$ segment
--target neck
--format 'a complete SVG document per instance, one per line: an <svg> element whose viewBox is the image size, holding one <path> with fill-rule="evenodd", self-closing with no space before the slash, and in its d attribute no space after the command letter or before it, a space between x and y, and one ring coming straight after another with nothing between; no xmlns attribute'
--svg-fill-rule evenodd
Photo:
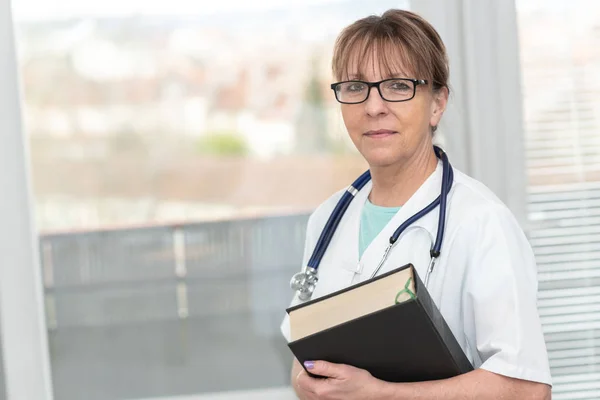
<svg viewBox="0 0 600 400"><path fill-rule="evenodd" d="M371 167L372 190L369 196L370 202L376 205L386 207L394 207L403 206L436 169L438 160L432 147L427 151L418 152L411 158L402 163L392 165Z"/></svg>

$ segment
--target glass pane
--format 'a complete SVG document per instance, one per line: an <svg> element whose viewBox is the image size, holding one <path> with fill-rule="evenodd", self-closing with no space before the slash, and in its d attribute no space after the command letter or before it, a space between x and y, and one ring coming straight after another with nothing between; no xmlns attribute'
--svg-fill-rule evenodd
<svg viewBox="0 0 600 400"><path fill-rule="evenodd" d="M600 293L600 77L600 3L583 0L569 2L518 0L526 137L526 151L529 180L529 213L531 226L530 239L536 253L540 282L539 308L545 331L554 382L553 399L596 399L600 398Z"/></svg>
<svg viewBox="0 0 600 400"><path fill-rule="evenodd" d="M346 136L337 104L329 87L332 43L340 30L354 19L409 4L400 0L354 1L323 0L279 2L192 2L180 0L158 3L135 0L91 2L14 0L26 125L30 141L37 221L46 300L53 382L57 400L129 399L272 388L276 399L288 395L290 353L278 328L291 297L289 278L301 268L305 224L310 211L331 194L352 182L366 167Z"/></svg>

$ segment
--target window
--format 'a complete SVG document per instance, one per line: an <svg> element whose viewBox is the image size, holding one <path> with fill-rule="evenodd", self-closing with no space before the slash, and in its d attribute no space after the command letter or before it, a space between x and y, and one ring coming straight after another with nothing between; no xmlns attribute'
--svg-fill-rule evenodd
<svg viewBox="0 0 600 400"><path fill-rule="evenodd" d="M293 293L288 288L289 277L299 270L307 215L321 201L364 171L365 165L348 142L331 89L330 62L333 41L343 26L362 16L408 5L403 1L322 0L282 2L144 2L136 0L47 4L38 0L14 0L24 98L24 115L31 147L33 179L45 291L55 398L66 399L130 399L287 386L291 354L277 329Z"/></svg>
<svg viewBox="0 0 600 400"><path fill-rule="evenodd" d="M539 309L544 327L554 382L553 399L596 399L600 397L600 358L597 351L600 340L600 74L600 3L578 0L570 2L518 0L524 104L529 216L532 228L529 235L538 261L540 287Z"/></svg>

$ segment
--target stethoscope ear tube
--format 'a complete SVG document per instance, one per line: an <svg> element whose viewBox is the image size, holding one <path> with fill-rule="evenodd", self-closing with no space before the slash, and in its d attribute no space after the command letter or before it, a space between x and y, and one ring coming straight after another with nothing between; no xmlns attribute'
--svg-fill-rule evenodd
<svg viewBox="0 0 600 400"><path fill-rule="evenodd" d="M453 170L449 162L447 155L440 149L436 147L436 152L439 152L439 157L442 161L443 165L442 190L439 198L440 202L438 225L436 240L433 248L430 253L432 258L437 258L440 254L445 228L447 205L447 197L452 187L453 179Z"/></svg>
<svg viewBox="0 0 600 400"><path fill-rule="evenodd" d="M307 266L312 268L317 269L324 254L345 212L358 191L360 191L371 178L370 171L366 171L343 193L342 197L331 214L321 234L310 259Z"/></svg>

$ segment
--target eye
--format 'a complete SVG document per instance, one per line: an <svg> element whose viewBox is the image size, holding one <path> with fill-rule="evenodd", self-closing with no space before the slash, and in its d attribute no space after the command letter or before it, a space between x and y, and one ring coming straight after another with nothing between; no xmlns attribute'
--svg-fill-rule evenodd
<svg viewBox="0 0 600 400"><path fill-rule="evenodd" d="M395 91L408 91L412 90L412 86L411 86L405 81L392 81L390 82L389 83L388 88Z"/></svg>
<svg viewBox="0 0 600 400"><path fill-rule="evenodd" d="M349 82L343 86L343 90L347 92L353 93L360 92L364 90L366 86L364 83L358 82Z"/></svg>

